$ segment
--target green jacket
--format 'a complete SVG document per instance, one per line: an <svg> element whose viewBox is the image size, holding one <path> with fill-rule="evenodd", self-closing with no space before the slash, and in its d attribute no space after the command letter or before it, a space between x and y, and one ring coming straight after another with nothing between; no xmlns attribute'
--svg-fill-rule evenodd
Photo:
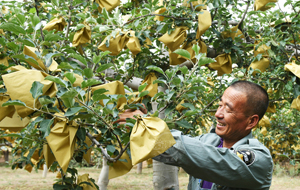
<svg viewBox="0 0 300 190"><path fill-rule="evenodd" d="M200 179L213 182L212 188L213 190L220 189L232 190L243 189L269 189L271 184L272 178L273 162L269 150L257 140L253 138L252 133L251 133L233 145L231 149L225 148L216 148L220 143L220 138L213 129L210 133L196 137L191 137L184 135L179 131L175 130L171 131L176 142L176 143L164 153L154 158L156 160L172 165L182 167L190 176L188 190L201 190L199 180ZM238 152L240 156L243 155L242 158L238 156Z"/></svg>

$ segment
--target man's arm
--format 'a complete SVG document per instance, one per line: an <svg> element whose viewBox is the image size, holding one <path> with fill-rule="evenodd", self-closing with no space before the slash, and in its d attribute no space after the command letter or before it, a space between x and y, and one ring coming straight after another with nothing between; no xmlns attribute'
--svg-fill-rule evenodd
<svg viewBox="0 0 300 190"><path fill-rule="evenodd" d="M262 146L260 147L250 147L247 145L242 145L239 147L250 149L255 155L255 161L249 166L231 150L226 148L218 148L209 144L207 144L205 139L209 140L209 136L206 136L200 139L193 138L183 135L178 131L172 133L177 143L163 154L154 158L165 163L182 167L187 173L197 178L212 182L229 187L253 189L261 189L270 187L272 174L272 159L266 148ZM210 134L208 135L212 136L215 134ZM167 159L169 155L169 159Z"/></svg>

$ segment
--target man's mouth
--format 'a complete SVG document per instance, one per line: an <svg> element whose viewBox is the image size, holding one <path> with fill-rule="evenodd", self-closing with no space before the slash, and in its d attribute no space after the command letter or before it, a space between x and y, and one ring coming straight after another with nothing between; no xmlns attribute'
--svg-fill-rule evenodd
<svg viewBox="0 0 300 190"><path fill-rule="evenodd" d="M222 123L221 123L217 121L217 125L222 127L227 125Z"/></svg>

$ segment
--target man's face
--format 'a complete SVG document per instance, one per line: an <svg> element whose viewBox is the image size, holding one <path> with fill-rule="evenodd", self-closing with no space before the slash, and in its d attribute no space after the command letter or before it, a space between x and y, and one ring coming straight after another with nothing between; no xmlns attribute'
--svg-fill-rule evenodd
<svg viewBox="0 0 300 190"><path fill-rule="evenodd" d="M217 120L216 133L226 141L236 142L248 134L250 130L246 130L249 121L249 117L245 116L246 104L247 99L246 96L243 92L238 91L231 87L228 87L225 91L219 103L218 111L214 114Z"/></svg>

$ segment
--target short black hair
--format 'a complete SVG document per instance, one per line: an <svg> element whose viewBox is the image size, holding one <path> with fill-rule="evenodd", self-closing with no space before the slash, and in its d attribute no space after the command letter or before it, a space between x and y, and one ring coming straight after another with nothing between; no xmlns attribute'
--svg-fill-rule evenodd
<svg viewBox="0 0 300 190"><path fill-rule="evenodd" d="M257 84L249 81L244 81L240 80L234 82L229 86L233 88L235 88L234 89L245 93L247 98L247 106L246 110L247 114L245 113L247 115L251 115L256 114L259 116L259 120L263 117L268 107L269 103L269 98L268 94L264 88Z"/></svg>

